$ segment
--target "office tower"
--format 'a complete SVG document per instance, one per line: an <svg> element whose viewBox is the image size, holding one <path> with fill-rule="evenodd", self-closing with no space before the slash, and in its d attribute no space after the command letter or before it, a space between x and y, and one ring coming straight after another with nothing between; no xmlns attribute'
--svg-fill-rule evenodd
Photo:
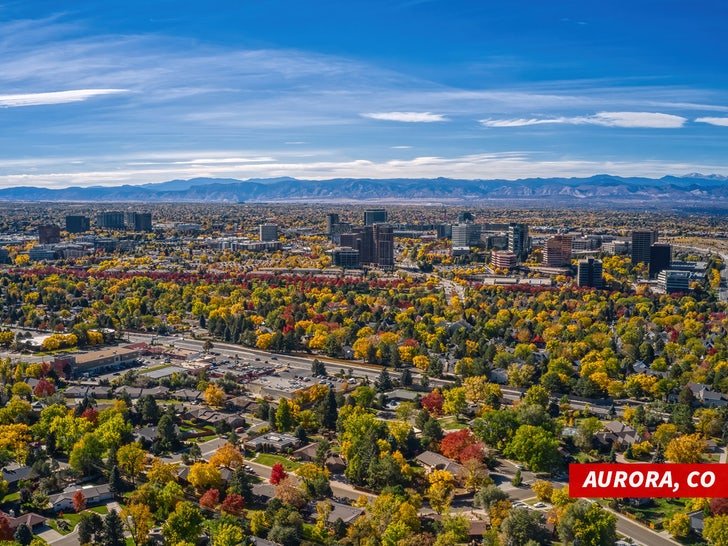
<svg viewBox="0 0 728 546"><path fill-rule="evenodd" d="M327 216L327 229L326 233L330 236L333 235L340 221L339 214L335 213L328 213Z"/></svg>
<svg viewBox="0 0 728 546"><path fill-rule="evenodd" d="M660 272L657 277L659 284L665 292L669 294L679 292L687 292L691 289L689 288L691 272L687 271L683 271L666 269Z"/></svg>
<svg viewBox="0 0 728 546"><path fill-rule="evenodd" d="M130 212L126 214L126 228L138 232L146 231L148 232L152 231L152 215L148 212L143 213L137 212Z"/></svg>
<svg viewBox="0 0 728 546"><path fill-rule="evenodd" d="M86 232L90 230L90 220L87 216L79 215L67 215L65 218L66 231L69 233L81 233Z"/></svg>
<svg viewBox="0 0 728 546"><path fill-rule="evenodd" d="M97 226L103 229L125 229L125 222L124 213L119 211L105 211L107 212L102 212L97 215Z"/></svg>
<svg viewBox="0 0 728 546"><path fill-rule="evenodd" d="M557 235L548 239L544 244L543 259L543 265L550 267L562 267L570 265L572 249L572 237L565 235Z"/></svg>
<svg viewBox="0 0 728 546"><path fill-rule="evenodd" d="M278 225L274 224L267 223L259 225L259 240L262 242L267 242L276 241L278 237Z"/></svg>
<svg viewBox="0 0 728 546"><path fill-rule="evenodd" d="M358 250L350 247L338 247L331 252L332 256L332 261L334 265L344 268L360 268L360 259Z"/></svg>
<svg viewBox="0 0 728 546"><path fill-rule="evenodd" d="M38 227L38 240L41 245L46 244L52 244L60 242L60 227L56 225L42 225Z"/></svg>
<svg viewBox="0 0 728 546"><path fill-rule="evenodd" d="M367 209L364 213L364 224L367 226L372 225L376 223L387 223L387 213L385 209Z"/></svg>
<svg viewBox="0 0 728 546"><path fill-rule="evenodd" d="M452 247L463 247L476 246L480 244L481 228L480 224L464 223L452 225Z"/></svg>
<svg viewBox="0 0 728 546"><path fill-rule="evenodd" d="M510 251L493 251L491 255L491 264L493 268L498 269L511 269L516 267L518 260L516 254Z"/></svg>
<svg viewBox="0 0 728 546"><path fill-rule="evenodd" d="M437 238L441 239L452 238L452 225L448 224L437 224L436 227Z"/></svg>
<svg viewBox="0 0 728 546"><path fill-rule="evenodd" d="M11 263L10 257L9 253L7 249L3 247L0 247L0 264L7 264Z"/></svg>
<svg viewBox="0 0 728 546"><path fill-rule="evenodd" d="M375 247L375 262L381 267L387 268L394 266L394 239L392 226L388 224L375 224L373 227L373 232Z"/></svg>
<svg viewBox="0 0 728 546"><path fill-rule="evenodd" d="M519 261L523 261L527 258L530 248L528 227L526 224L516 223L510 223L508 226L508 250L516 255Z"/></svg>
<svg viewBox="0 0 728 546"><path fill-rule="evenodd" d="M658 234L656 230L637 230L632 232L632 264L644 263L648 265L650 258L650 251L651 247L658 239Z"/></svg>
<svg viewBox="0 0 728 546"><path fill-rule="evenodd" d="M582 287L603 288L602 262L593 258L578 261L577 284L578 286Z"/></svg>
<svg viewBox="0 0 728 546"><path fill-rule="evenodd" d="M649 270L649 277L652 279L656 278L661 271L669 269L671 262L671 245L662 243L655 243L650 247Z"/></svg>

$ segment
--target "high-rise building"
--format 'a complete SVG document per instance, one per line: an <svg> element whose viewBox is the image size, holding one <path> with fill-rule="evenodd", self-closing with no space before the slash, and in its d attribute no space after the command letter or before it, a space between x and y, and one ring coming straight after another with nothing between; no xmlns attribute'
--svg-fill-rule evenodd
<svg viewBox="0 0 728 546"><path fill-rule="evenodd" d="M56 225L42 225L38 227L38 240L41 245L59 243L61 239L60 236L60 227Z"/></svg>
<svg viewBox="0 0 728 546"><path fill-rule="evenodd" d="M518 260L516 254L510 251L493 251L491 255L491 264L493 268L498 269L511 269L516 267Z"/></svg>
<svg viewBox="0 0 728 546"><path fill-rule="evenodd" d="M148 212L128 212L126 215L126 219L125 224L127 229L138 232L144 231L151 232L152 230L152 214Z"/></svg>
<svg viewBox="0 0 728 546"><path fill-rule="evenodd" d="M578 261L577 282L578 286L582 287L603 288L603 270L601 261L593 258Z"/></svg>
<svg viewBox="0 0 728 546"><path fill-rule="evenodd" d="M664 243L655 243L650 248L649 271L649 277L652 279L656 278L661 271L669 269L671 262L671 245Z"/></svg>
<svg viewBox="0 0 728 546"><path fill-rule="evenodd" d="M394 266L394 239L392 226L388 224L375 224L374 226L375 260L380 267L387 268Z"/></svg>
<svg viewBox="0 0 728 546"><path fill-rule="evenodd" d="M332 236L334 233L336 228L334 227L339 224L340 220L339 214L335 213L328 213L327 216L327 235Z"/></svg>
<svg viewBox="0 0 728 546"><path fill-rule="evenodd" d="M468 211L461 211L458 215L458 223L463 223L472 222L474 221L474 217L472 213Z"/></svg>
<svg viewBox="0 0 728 546"><path fill-rule="evenodd" d="M519 261L524 261L527 257L530 250L529 230L527 224L517 223L510 223L508 226L508 250L516 255Z"/></svg>
<svg viewBox="0 0 728 546"><path fill-rule="evenodd" d="M81 233L86 232L90 230L90 218L86 216L80 215L67 215L65 218L65 224L67 233Z"/></svg>
<svg viewBox="0 0 728 546"><path fill-rule="evenodd" d="M666 293L688 292L690 288L690 281L691 273L688 271L683 271L666 269L660 272L657 277L659 284Z"/></svg>
<svg viewBox="0 0 728 546"><path fill-rule="evenodd" d="M437 238L441 239L452 238L452 225L448 224L437 224L436 227Z"/></svg>
<svg viewBox="0 0 728 546"><path fill-rule="evenodd" d="M636 230L632 232L632 264L644 263L649 265L651 247L658 239L658 234L656 230Z"/></svg>
<svg viewBox="0 0 728 546"><path fill-rule="evenodd" d="M572 237L567 235L557 235L550 238L544 243L543 260L543 265L550 267L563 267L570 264L572 249Z"/></svg>
<svg viewBox="0 0 728 546"><path fill-rule="evenodd" d="M480 244L481 230L481 225L470 223L460 223L452 226L452 246L457 248L464 247L476 246Z"/></svg>
<svg viewBox="0 0 728 546"><path fill-rule="evenodd" d="M367 209L364 213L364 224L368 226L377 223L386 223L388 218L386 209Z"/></svg>
<svg viewBox="0 0 728 546"><path fill-rule="evenodd" d="M0 247L0 264L8 264L11 262L9 253L7 249L3 247Z"/></svg>
<svg viewBox="0 0 728 546"><path fill-rule="evenodd" d="M344 268L359 268L361 263L358 250L350 247L339 247L331 250L333 265Z"/></svg>
<svg viewBox="0 0 728 546"><path fill-rule="evenodd" d="M117 211L106 211L98 214L96 220L99 227L103 229L125 229L125 216L123 212Z"/></svg>
<svg viewBox="0 0 728 546"><path fill-rule="evenodd" d="M262 242L267 242L276 241L278 237L278 226L275 224L269 223L259 225L259 240Z"/></svg>

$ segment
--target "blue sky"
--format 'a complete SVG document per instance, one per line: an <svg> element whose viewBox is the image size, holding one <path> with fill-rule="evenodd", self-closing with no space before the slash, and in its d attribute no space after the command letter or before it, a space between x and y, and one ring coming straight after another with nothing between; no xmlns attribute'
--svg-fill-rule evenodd
<svg viewBox="0 0 728 546"><path fill-rule="evenodd" d="M341 176L507 178L534 176L585 176L597 173L652 176L698 172L728 174L728 41L724 39L728 6L719 0L509 1L464 0L324 1L242 0L223 2L80 0L69 1L0 1L0 186L32 185L52 187L141 183L199 176L332 178Z"/></svg>

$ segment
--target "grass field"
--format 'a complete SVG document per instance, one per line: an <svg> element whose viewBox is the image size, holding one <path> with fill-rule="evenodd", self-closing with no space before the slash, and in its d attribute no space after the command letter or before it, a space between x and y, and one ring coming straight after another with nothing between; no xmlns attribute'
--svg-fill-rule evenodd
<svg viewBox="0 0 728 546"><path fill-rule="evenodd" d="M277 463L281 463L286 471L292 471L301 466L300 463L291 460L279 455L264 453L259 453L253 461L260 464L271 467Z"/></svg>

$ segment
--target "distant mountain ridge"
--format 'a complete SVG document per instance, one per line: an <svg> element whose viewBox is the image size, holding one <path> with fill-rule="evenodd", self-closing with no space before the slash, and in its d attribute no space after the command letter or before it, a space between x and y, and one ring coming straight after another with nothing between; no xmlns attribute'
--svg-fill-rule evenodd
<svg viewBox="0 0 728 546"><path fill-rule="evenodd" d="M398 202L447 203L471 202L536 201L545 204L607 203L662 206L701 206L728 208L728 177L720 175L706 175L692 173L681 176L665 176L661 178L625 177L601 174L583 178L530 178L515 180L496 179L476 180L441 178L388 179L346 178L323 180L310 180L287 178L238 180L234 179L198 178L137 185L56 188L20 187L0 189L0 201L51 202L244 203L281 202Z"/></svg>

